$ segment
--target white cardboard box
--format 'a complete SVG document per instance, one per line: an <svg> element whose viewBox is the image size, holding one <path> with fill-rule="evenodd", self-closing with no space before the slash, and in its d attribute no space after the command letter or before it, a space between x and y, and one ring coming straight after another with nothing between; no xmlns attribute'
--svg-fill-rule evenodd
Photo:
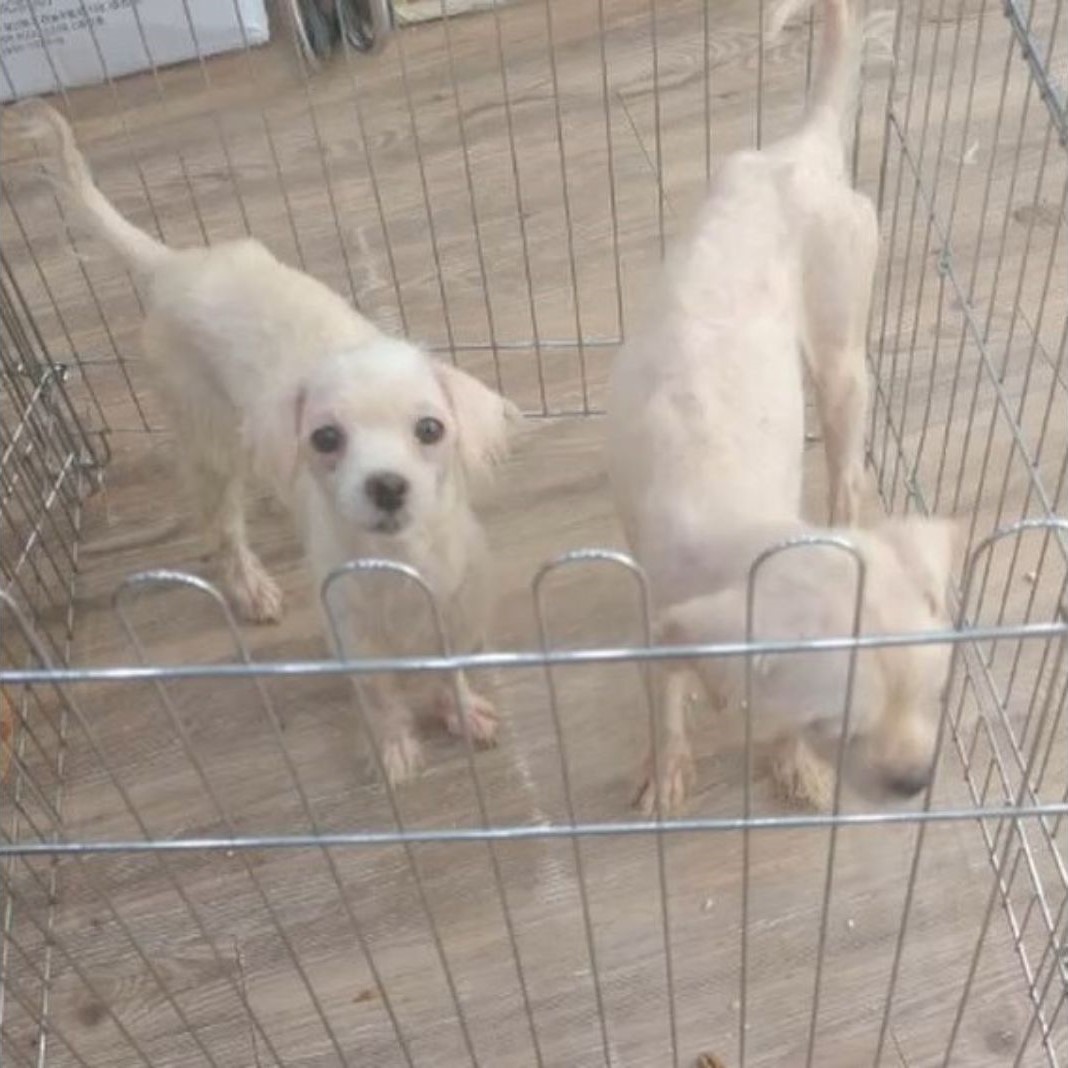
<svg viewBox="0 0 1068 1068"><path fill-rule="evenodd" d="M269 34L265 0L17 0L0 0L0 101L101 82L127 74L188 60L267 42Z"/></svg>

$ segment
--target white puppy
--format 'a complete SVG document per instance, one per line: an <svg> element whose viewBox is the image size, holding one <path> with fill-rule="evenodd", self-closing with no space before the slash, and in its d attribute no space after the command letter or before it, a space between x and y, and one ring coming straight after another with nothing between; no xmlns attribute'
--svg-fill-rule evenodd
<svg viewBox="0 0 1068 1068"><path fill-rule="evenodd" d="M807 114L798 132L762 151L741 151L724 160L691 238L675 254L649 322L620 352L613 368L609 405L609 468L617 505L631 549L647 573L663 639L673 644L745 639L746 578L759 553L787 539L819 532L801 521L803 414L802 349L816 387L829 471L832 521L856 522L863 488L863 425L866 405L865 338L878 236L873 205L848 186L842 132L854 112L861 42L846 0L823 0L822 56ZM944 654L912 651L862 656L850 721L853 752L868 779L912 794L928 780ZM845 691L841 656L834 664L813 654L764 664L750 712L756 741L782 738L785 754L775 767L792 798L826 807L832 786L808 742L840 728ZM950 562L951 529L944 523L914 519L851 535L868 565L863 630L928 630L941 618ZM851 633L855 563L839 550L809 548L768 564L758 585L755 636L789 640ZM640 797L644 811L669 810L683 801L693 771L685 723L685 674L666 670L659 772L651 767ZM717 701L739 695L741 665L702 661L701 675ZM778 11L777 25L806 3L794 0ZM918 675L914 665L928 655L940 659Z"/></svg>
<svg viewBox="0 0 1068 1068"><path fill-rule="evenodd" d="M160 387L205 532L221 558L226 587L242 616L264 622L280 618L281 592L247 543L243 488L249 475L263 479L295 516L318 585L336 567L356 557L388 558L414 566L426 579L440 603L455 652L480 644L487 600L483 580L484 537L468 501L472 483L484 477L506 447L508 425L518 414L513 405L469 376L404 341L387 337L341 298L311 277L282 265L256 240L239 240L208 248L170 249L125 220L96 188L65 120L43 102L29 101L15 109L26 132L51 139L55 182L73 209L123 258L148 295L143 345ZM359 583L346 579L342 605L343 642L349 654L392 655L436 651L429 613L412 613L395 580ZM421 758L413 727L409 687L399 677L371 679L361 686L391 782L401 782L418 768ZM484 744L494 741L495 709L459 679L436 682L435 706L451 731L464 729L454 698L460 693L472 738Z"/></svg>

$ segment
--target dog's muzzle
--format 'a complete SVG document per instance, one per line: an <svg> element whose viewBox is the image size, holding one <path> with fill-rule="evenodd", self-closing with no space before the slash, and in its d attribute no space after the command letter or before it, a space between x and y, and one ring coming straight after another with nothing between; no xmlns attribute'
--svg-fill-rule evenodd
<svg viewBox="0 0 1068 1068"><path fill-rule="evenodd" d="M400 511L406 501L410 487L410 484L406 478L393 472L386 471L370 475L365 479L364 489L367 496L378 509L391 515Z"/></svg>
<svg viewBox="0 0 1068 1068"><path fill-rule="evenodd" d="M887 774L884 780L884 785L889 792L901 798L912 798L928 787L933 775L933 765L922 768L903 770Z"/></svg>
<svg viewBox="0 0 1068 1068"><path fill-rule="evenodd" d="M406 512L400 513L391 513L377 517L370 523L370 530L377 534L392 535L400 532L408 526L410 520Z"/></svg>
<svg viewBox="0 0 1068 1068"><path fill-rule="evenodd" d="M370 528L373 532L383 534L394 534L406 527L409 521L409 516L406 506L409 494L410 484L406 478L396 473L386 471L369 475L364 482L364 492L375 508L377 513L370 524Z"/></svg>

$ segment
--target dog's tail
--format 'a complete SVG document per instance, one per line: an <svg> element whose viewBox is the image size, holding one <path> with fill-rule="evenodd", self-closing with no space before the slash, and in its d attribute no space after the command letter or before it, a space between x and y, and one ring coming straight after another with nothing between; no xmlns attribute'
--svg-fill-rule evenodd
<svg viewBox="0 0 1068 1068"><path fill-rule="evenodd" d="M809 99L808 114L812 118L828 113L833 116L840 129L847 129L852 122L857 104L863 43L850 0L818 0L824 16L820 55ZM770 16L767 37L769 41L774 41L786 23L812 6L816 0L783 0Z"/></svg>
<svg viewBox="0 0 1068 1068"><path fill-rule="evenodd" d="M136 273L147 274L172 253L169 248L126 220L104 196L94 183L87 162L77 146L70 125L57 111L41 100L29 99L5 109L15 121L16 129L48 144L47 175L69 206L108 244L113 248Z"/></svg>

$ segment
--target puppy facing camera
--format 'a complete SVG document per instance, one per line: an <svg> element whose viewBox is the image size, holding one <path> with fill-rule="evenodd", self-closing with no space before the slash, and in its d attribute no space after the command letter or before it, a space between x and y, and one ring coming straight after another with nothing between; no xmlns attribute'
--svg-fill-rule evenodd
<svg viewBox="0 0 1068 1068"><path fill-rule="evenodd" d="M423 577L437 601L454 650L480 645L486 620L485 539L471 505L471 491L488 482L518 415L513 404L462 371L433 358L416 345L386 335L320 282L279 262L260 242L251 239L173 250L123 218L96 187L65 119L41 101L27 101L9 110L24 132L48 142L50 177L72 212L124 261L147 296L142 342L181 450L180 463L206 539L219 559L228 596L242 617L259 623L281 618L282 593L248 542L243 489L251 476L266 484L294 516L318 587L330 573L354 558L380 558L411 566ZM413 620L394 603L394 583L350 584L338 619L366 655L397 656L415 647L434 647L434 623L428 611ZM365 683L362 702L391 783L399 783L417 771L421 758L406 681L392 676ZM490 742L497 722L493 707L463 681L442 681L430 699L448 728Z"/></svg>

